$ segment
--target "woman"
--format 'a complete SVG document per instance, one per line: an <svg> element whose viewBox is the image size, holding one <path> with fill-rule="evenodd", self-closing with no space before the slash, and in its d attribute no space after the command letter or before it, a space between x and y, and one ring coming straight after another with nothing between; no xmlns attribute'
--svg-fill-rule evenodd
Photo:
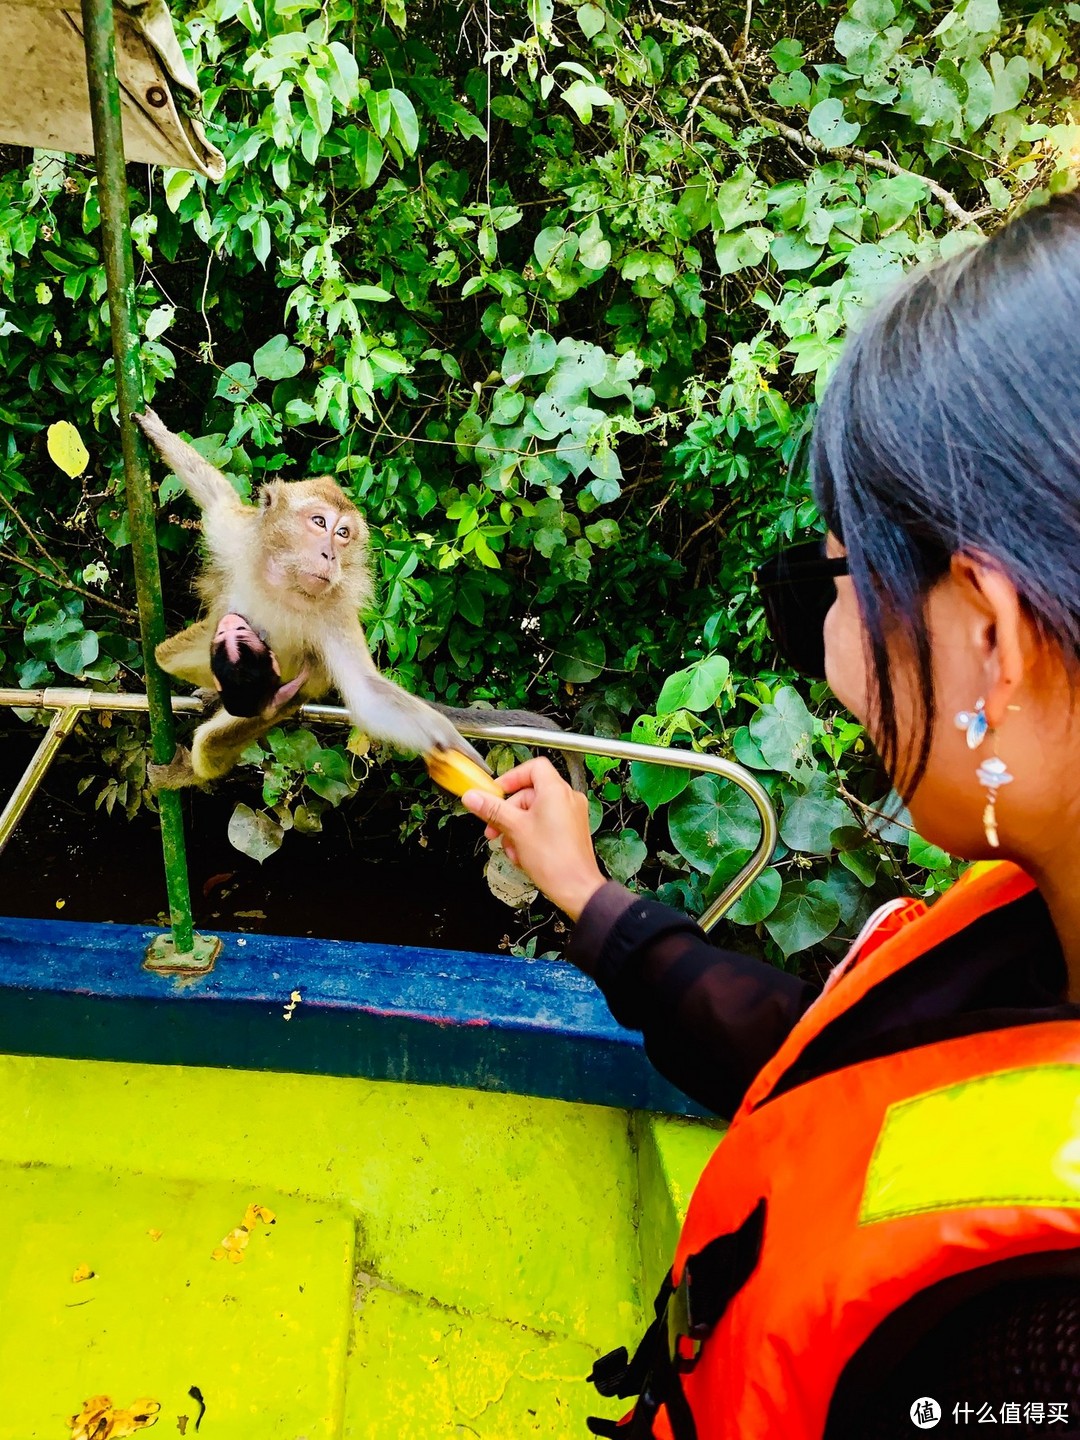
<svg viewBox="0 0 1080 1440"><path fill-rule="evenodd" d="M818 998L808 984L752 959L712 948L689 919L604 881L592 852L585 804L542 759L504 775L505 802L471 792L464 799L548 897L577 922L569 957L597 980L621 1023L642 1030L653 1063L688 1094L735 1121L699 1183L655 1324L634 1357L614 1351L593 1372L602 1394L639 1398L626 1422L594 1421L597 1434L736 1440L896 1436L993 1422L1023 1433L1080 1434L1080 714L1074 693L1080 655L1080 197L1025 213L984 246L908 278L849 343L820 409L810 456L818 505L829 527L825 561L795 553L773 565L767 602L778 643L797 641L804 669L821 664L835 694L864 723L922 835L960 857L983 861L933 907L895 901L869 928ZM836 586L821 636L794 635L799 617L821 612L821 584Z"/></svg>

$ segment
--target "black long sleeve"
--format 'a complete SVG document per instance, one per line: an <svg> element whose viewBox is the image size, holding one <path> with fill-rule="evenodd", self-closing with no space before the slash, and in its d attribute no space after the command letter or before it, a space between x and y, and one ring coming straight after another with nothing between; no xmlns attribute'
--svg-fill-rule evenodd
<svg viewBox="0 0 1080 1440"><path fill-rule="evenodd" d="M673 909L635 895L612 882L595 895L580 918L567 957L597 981L617 1021L642 1033L648 1057L660 1072L687 1095L715 1113L731 1118L754 1076L778 1048L817 993L812 985L757 959L714 947L695 923Z"/></svg>

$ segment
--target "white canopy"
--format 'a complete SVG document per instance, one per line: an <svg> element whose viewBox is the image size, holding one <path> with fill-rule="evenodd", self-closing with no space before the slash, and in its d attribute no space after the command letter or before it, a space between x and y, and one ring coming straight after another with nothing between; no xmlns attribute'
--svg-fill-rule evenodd
<svg viewBox="0 0 1080 1440"><path fill-rule="evenodd" d="M63 8L53 0L0 0L0 144L27 146L60 152L93 154L93 145L80 8ZM196 171L216 180L224 174L225 158L207 139L195 113L200 92L180 49L165 0L149 0L145 3L115 0L117 66L122 99L125 154L128 160Z"/></svg>

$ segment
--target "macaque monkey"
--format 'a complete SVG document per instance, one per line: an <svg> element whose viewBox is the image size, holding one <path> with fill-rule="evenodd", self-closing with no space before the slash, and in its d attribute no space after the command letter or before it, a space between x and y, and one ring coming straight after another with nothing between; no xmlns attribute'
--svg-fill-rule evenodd
<svg viewBox="0 0 1080 1440"><path fill-rule="evenodd" d="M197 584L205 612L202 619L158 645L155 658L164 671L196 686L216 690L223 706L196 729L190 753L180 747L170 764L152 767L151 779L159 789L202 784L227 774L248 745L263 735L288 710L337 690L355 725L373 738L422 755L454 748L489 769L453 723L476 718L476 712L428 704L380 675L371 657L358 614L372 599L367 526L358 508L329 477L289 482L275 479L262 487L257 504L244 504L227 479L149 410L133 417L201 509L206 556ZM560 729L550 719L522 711L492 711L502 723ZM577 755L571 771L576 788L584 788L584 770Z"/></svg>

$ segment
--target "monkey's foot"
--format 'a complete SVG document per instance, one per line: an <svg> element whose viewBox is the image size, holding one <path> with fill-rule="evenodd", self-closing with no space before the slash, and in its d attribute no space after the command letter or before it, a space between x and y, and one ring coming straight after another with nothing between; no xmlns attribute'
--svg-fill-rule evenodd
<svg viewBox="0 0 1080 1440"><path fill-rule="evenodd" d="M184 747L178 745L171 761L166 764L149 763L147 767L147 775L153 790L174 790L202 783L193 768L191 753Z"/></svg>

